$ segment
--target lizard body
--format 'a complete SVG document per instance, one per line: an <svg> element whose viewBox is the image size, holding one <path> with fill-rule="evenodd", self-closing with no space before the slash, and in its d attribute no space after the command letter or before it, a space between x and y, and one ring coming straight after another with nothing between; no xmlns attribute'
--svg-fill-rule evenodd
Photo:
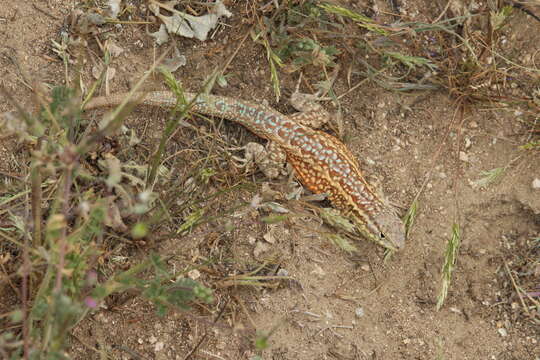
<svg viewBox="0 0 540 360"><path fill-rule="evenodd" d="M355 158L343 143L333 136L305 125L325 122L328 114L320 105L305 101L297 95L297 108L305 111L291 115L284 115L263 104L216 95L185 93L185 99L188 104L193 100L191 111L198 113L220 117L239 123L258 136L273 142L275 151L285 152L287 161L294 167L298 179L309 189L315 193L326 193L333 206L352 222L364 237L384 247L395 250L403 247L405 242L405 230L402 222L390 204L365 179ZM139 100L141 104L169 108L176 106L177 100L175 93L167 91L156 91L147 93L137 93L132 97ZM120 105L128 95L123 93L110 96L94 98L85 105L84 110Z"/></svg>

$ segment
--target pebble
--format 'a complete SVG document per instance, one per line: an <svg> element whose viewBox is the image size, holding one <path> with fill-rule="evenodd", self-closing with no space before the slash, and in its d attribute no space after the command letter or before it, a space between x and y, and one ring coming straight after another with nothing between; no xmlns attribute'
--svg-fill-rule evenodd
<svg viewBox="0 0 540 360"><path fill-rule="evenodd" d="M361 307L359 307L355 309L355 315L357 318L361 318L362 317L365 315L364 309Z"/></svg>
<svg viewBox="0 0 540 360"><path fill-rule="evenodd" d="M506 337L508 335L506 329L504 328L499 328L498 330L499 334L503 337Z"/></svg>
<svg viewBox="0 0 540 360"><path fill-rule="evenodd" d="M196 269L195 269L188 271L188 277L193 280L197 280L201 276L200 272Z"/></svg>
<svg viewBox="0 0 540 360"><path fill-rule="evenodd" d="M157 342L155 345L154 350L155 352L159 352L159 351L163 350L164 346L164 343L162 342Z"/></svg>
<svg viewBox="0 0 540 360"><path fill-rule="evenodd" d="M539 178L535 178L532 183L532 188L536 190L540 189L540 180Z"/></svg>
<svg viewBox="0 0 540 360"><path fill-rule="evenodd" d="M469 123L469 127L473 129L479 128L478 127L478 123L476 121L472 121Z"/></svg>
<svg viewBox="0 0 540 360"><path fill-rule="evenodd" d="M289 272L285 269L282 268L277 271L277 276L289 276Z"/></svg>
<svg viewBox="0 0 540 360"><path fill-rule="evenodd" d="M469 158L468 154L462 151L460 151L459 154L459 159L464 162L469 162Z"/></svg>
<svg viewBox="0 0 540 360"><path fill-rule="evenodd" d="M368 272L366 271L370 271L370 266L366 264L362 265L361 268L362 270Z"/></svg>

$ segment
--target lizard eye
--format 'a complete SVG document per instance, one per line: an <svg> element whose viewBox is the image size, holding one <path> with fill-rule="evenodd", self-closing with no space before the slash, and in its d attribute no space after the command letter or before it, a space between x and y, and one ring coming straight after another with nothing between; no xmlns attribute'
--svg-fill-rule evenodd
<svg viewBox="0 0 540 360"><path fill-rule="evenodd" d="M379 235L381 239L384 239L385 237L384 233L380 233Z"/></svg>

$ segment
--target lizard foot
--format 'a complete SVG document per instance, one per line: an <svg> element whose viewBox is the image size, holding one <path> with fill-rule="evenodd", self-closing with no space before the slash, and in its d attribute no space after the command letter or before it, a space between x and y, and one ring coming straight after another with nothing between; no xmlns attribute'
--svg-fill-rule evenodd
<svg viewBox="0 0 540 360"><path fill-rule="evenodd" d="M258 167L265 175L268 179L275 179L287 174L284 165L286 161L286 154L276 145L271 145L275 143L269 143L267 150L262 144L251 142L242 147L245 151L245 158L233 157L239 164L236 164L237 167L246 169L246 171L252 171L254 167Z"/></svg>

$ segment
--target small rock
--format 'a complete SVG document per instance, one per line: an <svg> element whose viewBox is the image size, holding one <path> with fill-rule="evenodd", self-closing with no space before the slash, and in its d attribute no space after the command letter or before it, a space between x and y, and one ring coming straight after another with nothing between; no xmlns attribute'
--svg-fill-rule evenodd
<svg viewBox="0 0 540 360"><path fill-rule="evenodd" d="M157 342L157 338L155 336L151 336L148 340L150 344L153 344Z"/></svg>
<svg viewBox="0 0 540 360"><path fill-rule="evenodd" d="M367 264L365 264L360 267L362 270L368 272L366 271L370 271L370 266Z"/></svg>
<svg viewBox="0 0 540 360"><path fill-rule="evenodd" d="M277 276L289 276L289 272L285 269L281 268L276 272Z"/></svg>
<svg viewBox="0 0 540 360"><path fill-rule="evenodd" d="M506 329L504 328L499 328L498 330L499 334L503 337L506 337L508 335Z"/></svg>
<svg viewBox="0 0 540 360"><path fill-rule="evenodd" d="M466 137L465 140L465 148L468 149L471 147L472 143L470 139L471 138Z"/></svg>
<svg viewBox="0 0 540 360"><path fill-rule="evenodd" d="M535 178L532 183L532 188L536 190L540 189L540 180L539 178Z"/></svg>
<svg viewBox="0 0 540 360"><path fill-rule="evenodd" d="M192 279L193 280L197 280L201 276L200 272L196 269L194 269L188 272L188 277Z"/></svg>
<svg viewBox="0 0 540 360"><path fill-rule="evenodd" d="M469 127L473 129L479 128L478 127L478 123L476 121L472 121L469 123Z"/></svg>
<svg viewBox="0 0 540 360"><path fill-rule="evenodd" d="M460 151L459 154L459 159L464 162L469 162L469 158L468 154L462 151Z"/></svg>
<svg viewBox="0 0 540 360"><path fill-rule="evenodd" d="M155 345L154 350L155 352L159 352L159 351L163 350L164 346L164 343L162 342L157 342Z"/></svg>
<svg viewBox="0 0 540 360"><path fill-rule="evenodd" d="M363 317L365 314L364 309L361 307L359 307L355 309L355 316L359 318Z"/></svg>
<svg viewBox="0 0 540 360"><path fill-rule="evenodd" d="M450 307L450 311L458 314L462 314L462 311L459 309L455 307Z"/></svg>

